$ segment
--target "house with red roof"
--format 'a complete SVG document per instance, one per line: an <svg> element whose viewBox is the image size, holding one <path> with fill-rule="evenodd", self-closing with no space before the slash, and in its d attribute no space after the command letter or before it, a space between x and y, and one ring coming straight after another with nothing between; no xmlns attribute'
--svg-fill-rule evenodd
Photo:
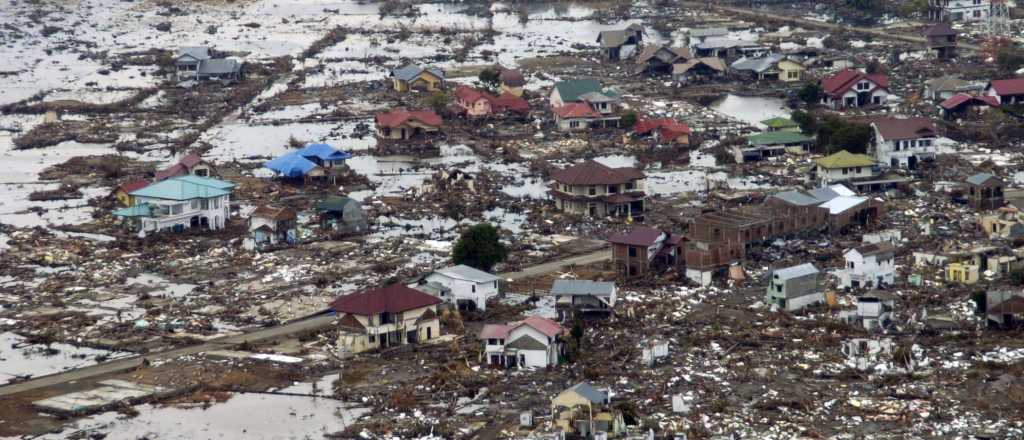
<svg viewBox="0 0 1024 440"><path fill-rule="evenodd" d="M555 200L557 208L563 212L594 217L642 217L645 210L645 174L634 167L612 168L592 160L587 161L550 173L553 180L549 194Z"/></svg>
<svg viewBox="0 0 1024 440"><path fill-rule="evenodd" d="M837 110L847 108L854 108L872 105L884 105L888 99L889 93L888 77L883 74L869 74L856 70L847 68L839 71L832 75L819 81L824 93L822 104Z"/></svg>
<svg viewBox="0 0 1024 440"><path fill-rule="evenodd" d="M114 196L123 206L130 207L134 205L134 197L131 196L130 193L148 186L150 182L143 180L134 180L125 182L116 187L113 193Z"/></svg>
<svg viewBox="0 0 1024 440"><path fill-rule="evenodd" d="M985 95L993 97L1002 105L1011 105L1024 104L1024 78L993 80L988 83L985 88Z"/></svg>
<svg viewBox="0 0 1024 440"><path fill-rule="evenodd" d="M202 177L211 177L213 174L213 168L211 163L204 160L198 154L190 153L181 158L177 163L161 170L157 171L154 176L154 183L168 179L168 178L191 174Z"/></svg>
<svg viewBox="0 0 1024 440"><path fill-rule="evenodd" d="M571 103L552 109L557 128L561 131L576 131L587 130L596 122L602 120L602 115L591 108L591 106L585 103Z"/></svg>
<svg viewBox="0 0 1024 440"><path fill-rule="evenodd" d="M993 107L998 108L1000 104L997 98L993 96L976 96L965 93L957 93L939 104L944 118L948 120L962 117L971 112L982 113Z"/></svg>
<svg viewBox="0 0 1024 440"><path fill-rule="evenodd" d="M642 119L637 121L633 126L633 130L636 135L644 137L649 136L656 142L664 142L679 145L689 145L689 136L691 133L691 129L686 123L667 118L659 119Z"/></svg>
<svg viewBox="0 0 1024 440"><path fill-rule="evenodd" d="M379 114L375 118L378 135L381 139L404 140L416 138L439 132L443 122L441 117L433 111L427 110L410 111L403 108L397 108L391 111Z"/></svg>
<svg viewBox="0 0 1024 440"><path fill-rule="evenodd" d="M478 336L483 343L486 362L490 366L498 368L542 368L558 366L564 347L562 340L566 332L557 322L538 316L531 316L523 320L502 325L498 324L486 324Z"/></svg>
<svg viewBox="0 0 1024 440"><path fill-rule="evenodd" d="M338 317L337 324L340 331L337 345L350 353L357 353L375 349L426 342L441 335L437 309L442 300L428 294L401 284L393 284L388 286L363 290L336 298L329 306L329 310Z"/></svg>
<svg viewBox="0 0 1024 440"><path fill-rule="evenodd" d="M614 264L619 275L627 278L641 276L652 271L660 272L671 269L679 271L685 267L684 249L685 245L685 239L682 235L646 226L635 226L629 231L611 236L607 240L612 246L612 252Z"/></svg>
<svg viewBox="0 0 1024 440"><path fill-rule="evenodd" d="M480 90L464 85L459 85L454 92L455 99L455 103L467 116L474 117L485 116L508 112L520 114L524 114L529 112L529 104L525 99L509 94L504 94L497 97L485 91Z"/></svg>
<svg viewBox="0 0 1024 440"><path fill-rule="evenodd" d="M871 122L871 126L874 131L872 146L876 160L880 165L914 170L922 160L931 159L935 157L937 149L935 142L939 136L938 129L930 119L922 117L906 118L885 117L875 119Z"/></svg>

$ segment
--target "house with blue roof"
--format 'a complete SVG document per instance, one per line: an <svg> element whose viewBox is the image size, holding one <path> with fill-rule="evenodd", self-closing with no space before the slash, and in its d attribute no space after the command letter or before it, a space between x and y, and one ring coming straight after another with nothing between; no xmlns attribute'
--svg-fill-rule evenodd
<svg viewBox="0 0 1024 440"><path fill-rule="evenodd" d="M392 79L394 89L399 92L406 92L410 90L438 91L444 89L445 85L445 74L443 70L433 67L424 67L412 64L409 64L392 70L390 76Z"/></svg>
<svg viewBox="0 0 1024 440"><path fill-rule="evenodd" d="M115 211L113 215L123 219L142 237L155 232L166 230L180 231L189 228L204 227L214 231L224 228L230 215L230 196L235 186L234 183L211 178L193 175L183 175L170 178L131 192L130 196L136 201L133 206Z"/></svg>
<svg viewBox="0 0 1024 440"><path fill-rule="evenodd" d="M273 171L276 175L286 178L312 178L331 177L334 181L344 168L345 161L353 156L349 153L337 150L330 145L322 144L310 144L299 150L288 153L265 163L265 167Z"/></svg>

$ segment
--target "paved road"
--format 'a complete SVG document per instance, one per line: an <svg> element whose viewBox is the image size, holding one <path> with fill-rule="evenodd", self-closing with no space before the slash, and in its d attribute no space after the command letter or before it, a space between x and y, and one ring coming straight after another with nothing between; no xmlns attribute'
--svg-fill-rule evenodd
<svg viewBox="0 0 1024 440"><path fill-rule="evenodd" d="M151 362L171 359L181 356L224 349L247 341L258 342L299 333L327 328L334 322L334 316L321 316L274 327L256 330L243 334L218 338L197 345L152 353L142 356L135 356L31 379L20 383L0 386L0 396L4 396L37 389L129 370L138 367L146 358ZM517 272L498 274L502 279L521 279L553 272L571 264L587 264L611 259L611 250L603 250L596 252L529 267Z"/></svg>
<svg viewBox="0 0 1024 440"><path fill-rule="evenodd" d="M756 18L764 18L782 21L807 27L824 29L836 31L843 31L867 35L884 39L899 40L923 45L926 41L924 37L913 35L897 33L890 29L882 29L858 27L837 24L818 21L797 17L773 14L751 9L733 7L717 5L710 6L716 10ZM976 51L980 50L980 46L959 42L957 48ZM703 7L702 4L692 3L693 7Z"/></svg>
<svg viewBox="0 0 1024 440"><path fill-rule="evenodd" d="M554 272L568 265L584 265L612 259L611 249L605 249L599 251L559 260L525 268L517 272L511 272L498 274L499 278L506 279L516 280Z"/></svg>

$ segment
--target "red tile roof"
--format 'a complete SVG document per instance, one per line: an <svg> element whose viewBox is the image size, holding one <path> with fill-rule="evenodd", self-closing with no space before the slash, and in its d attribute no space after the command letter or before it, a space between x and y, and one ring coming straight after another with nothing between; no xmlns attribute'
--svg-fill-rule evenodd
<svg viewBox="0 0 1024 440"><path fill-rule="evenodd" d="M479 339L488 339L492 338L499 339L503 339L507 338L508 334L512 327L508 325L492 324L486 324L481 331L479 335Z"/></svg>
<svg viewBox="0 0 1024 440"><path fill-rule="evenodd" d="M190 169L196 165L202 162L202 158L198 154L190 153L182 158L178 163Z"/></svg>
<svg viewBox="0 0 1024 440"><path fill-rule="evenodd" d="M119 185L117 189L126 193L126 194L146 187L151 183L145 180L135 180L126 182Z"/></svg>
<svg viewBox="0 0 1024 440"><path fill-rule="evenodd" d="M879 132L885 140L904 140L938 136L937 128L930 119L922 117L899 119L901 118L880 118L873 121Z"/></svg>
<svg viewBox="0 0 1024 440"><path fill-rule="evenodd" d="M359 315L369 315L383 313L398 313L441 303L440 299L401 284L394 284L381 288L368 289L337 298L328 307L338 313L349 313Z"/></svg>
<svg viewBox="0 0 1024 440"><path fill-rule="evenodd" d="M592 160L587 161L559 170L551 171L551 177L557 182L570 185L606 185L623 184L633 180L645 178L645 176L642 172L632 167L614 168L609 167Z"/></svg>
<svg viewBox="0 0 1024 440"><path fill-rule="evenodd" d="M165 169L157 171L154 176L154 181L157 182L168 179L169 178L183 175L188 174L188 168L180 163L178 163Z"/></svg>
<svg viewBox="0 0 1024 440"><path fill-rule="evenodd" d="M1018 78L1014 79L992 80L986 89L990 87L996 91L1000 96L1013 95L1024 95L1024 78Z"/></svg>
<svg viewBox="0 0 1024 440"><path fill-rule="evenodd" d="M888 79L886 75L882 74L875 74L869 75L859 71L850 68L844 69L821 81L824 92L832 96L840 96L844 94L862 80L868 80L875 84L877 88L888 89Z"/></svg>
<svg viewBox="0 0 1024 440"><path fill-rule="evenodd" d="M455 96L458 100L473 104L482 99L492 100L494 97L487 93L465 85L459 85L456 89L454 93Z"/></svg>
<svg viewBox="0 0 1024 440"><path fill-rule="evenodd" d="M594 111L588 104L582 103L570 103L553 109L553 112L561 118L594 118L602 116L598 112Z"/></svg>
<svg viewBox="0 0 1024 440"><path fill-rule="evenodd" d="M662 231L654 228L643 226L638 226L633 228L628 233L617 234L609 237L608 241L615 244L621 244L637 246L648 246L653 245L656 241L663 233Z"/></svg>
<svg viewBox="0 0 1024 440"><path fill-rule="evenodd" d="M409 111L402 109L396 109L389 112L378 114L375 119L377 125L385 127L396 128L410 121L416 121L429 126L440 127L443 123L442 119L439 115L432 111L427 110L417 111Z"/></svg>
<svg viewBox="0 0 1024 440"><path fill-rule="evenodd" d="M563 330L559 324L549 319L537 316L530 316L524 320L510 325L510 331L518 327L525 325L529 326L539 331L549 337L554 337L562 333Z"/></svg>
<svg viewBox="0 0 1024 440"><path fill-rule="evenodd" d="M1000 107L1000 104L996 98L992 96L975 96L965 93L959 93L954 95L941 103L939 106L947 110L952 110L964 104L969 102L973 104L986 105L994 107Z"/></svg>
<svg viewBox="0 0 1024 440"><path fill-rule="evenodd" d="M686 123L667 118L659 119L645 119L637 121L633 128L636 133L641 134L647 134L654 130L658 130L662 139L673 139L685 134L691 134L691 129Z"/></svg>
<svg viewBox="0 0 1024 440"><path fill-rule="evenodd" d="M495 111L512 111L520 113L525 113L529 112L529 102L523 98L510 94L506 93L492 100L492 108Z"/></svg>

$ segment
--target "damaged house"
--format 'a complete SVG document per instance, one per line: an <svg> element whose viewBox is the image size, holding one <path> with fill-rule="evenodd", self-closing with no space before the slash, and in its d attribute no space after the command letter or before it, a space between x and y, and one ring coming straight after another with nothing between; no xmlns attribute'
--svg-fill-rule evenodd
<svg viewBox="0 0 1024 440"><path fill-rule="evenodd" d="M641 276L651 271L658 272L669 270L681 271L685 262L684 256L685 238L680 235L645 226L635 226L628 232L611 236L608 240L611 244L614 264L619 275L627 278Z"/></svg>
<svg viewBox="0 0 1024 440"><path fill-rule="evenodd" d="M368 221L360 203L348 197L340 196L330 196L316 203L315 209L319 214L319 224L323 229L337 232L341 234L356 234L368 232Z"/></svg>
<svg viewBox="0 0 1024 440"><path fill-rule="evenodd" d="M853 311L844 311L840 312L839 318L844 321L850 324L860 323L866 331L873 331L887 328L893 321L896 297L889 293L878 290L872 290L857 296L856 303L857 308Z"/></svg>
<svg viewBox="0 0 1024 440"><path fill-rule="evenodd" d="M909 182L910 179L894 173L888 174L883 174L880 167L872 157L862 154L852 154L845 149L828 156L815 160L810 172L809 180L817 185L826 186L839 183L852 188L859 192L883 191L895 188L902 183Z"/></svg>
<svg viewBox="0 0 1024 440"><path fill-rule="evenodd" d="M855 108L873 105L880 106L887 102L889 95L889 88L888 77L883 74L869 74L856 70L847 68L819 81L824 93L822 104L835 110L840 110L846 108Z"/></svg>
<svg viewBox="0 0 1024 440"><path fill-rule="evenodd" d="M895 248L886 242L879 244L868 244L847 250L844 254L845 266L843 270L838 271L839 281L839 287L855 289L886 286L894 284L895 276Z"/></svg>
<svg viewBox="0 0 1024 440"><path fill-rule="evenodd" d="M870 124L874 132L871 146L876 160L885 167L915 170L921 161L934 159L937 149L935 142L939 136L937 128L930 119L921 117L909 118L897 118L887 117L873 120Z"/></svg>
<svg viewBox="0 0 1024 440"><path fill-rule="evenodd" d="M1002 328L1011 328L1018 327L1024 320L1024 293L1019 290L998 289L994 289L986 292L983 296L983 304L978 304L979 312L983 309L989 325Z"/></svg>
<svg viewBox="0 0 1024 440"><path fill-rule="evenodd" d="M113 215L127 221L140 237L144 237L151 233L167 230L180 231L190 228L204 227L214 231L224 228L230 215L230 195L236 184L215 179L190 175L184 175L170 178L134 191L129 194L135 201L134 206L114 211Z"/></svg>
<svg viewBox="0 0 1024 440"><path fill-rule="evenodd" d="M606 58L611 61L618 61L636 52L643 42L644 28L639 24L632 24L621 30L609 30L599 32L596 42L600 45L605 54Z"/></svg>
<svg viewBox="0 0 1024 440"><path fill-rule="evenodd" d="M641 119L636 122L633 127L633 131L637 136L648 137L648 136L656 142L664 142L670 144L681 145L689 145L689 137L691 133L691 129L686 123L667 118L659 119Z"/></svg>
<svg viewBox="0 0 1024 440"><path fill-rule="evenodd" d="M296 212L287 208L264 205L259 207L249 216L249 229L251 248L259 248L281 244L294 244L298 240Z"/></svg>
<svg viewBox="0 0 1024 440"><path fill-rule="evenodd" d="M436 91L443 90L445 86L445 74L442 69L433 67L423 67L412 64L400 67L391 71L390 76L392 80L392 85L395 91L400 92L407 92L411 90L419 90L431 92Z"/></svg>
<svg viewBox="0 0 1024 440"><path fill-rule="evenodd" d="M339 151L326 144L308 144L304 148L287 153L279 157L266 162L263 166L283 178L288 178L309 180L330 178L333 184L345 169L345 161L352 157L350 153Z"/></svg>
<svg viewBox="0 0 1024 440"><path fill-rule="evenodd" d="M211 163L201 158L198 154L191 153L184 156L175 164L161 170L156 171L154 175L154 182L158 182L173 177L188 175L193 175L201 177L209 177L213 176L213 167Z"/></svg>
<svg viewBox="0 0 1024 440"><path fill-rule="evenodd" d="M854 192L842 185L837 184L828 187L824 187L808 191L791 190L777 193L769 196L764 203L772 205L784 205L803 208L814 207L827 210L827 220L824 224L832 231L839 231L846 227L853 225L865 225L875 222L884 214L885 208L883 202L874 198L859 196ZM814 219L808 219L804 222L809 222Z"/></svg>
<svg viewBox="0 0 1024 440"><path fill-rule="evenodd" d="M485 324L478 337L484 344L484 356L488 365L493 367L514 368L544 368L558 366L564 350L562 339L565 335L565 330L557 323L549 319L537 316L531 316L523 320L503 325Z"/></svg>
<svg viewBox="0 0 1024 440"><path fill-rule="evenodd" d="M1004 205L1004 192L1005 184L1003 180L989 173L977 173L967 178L965 182L966 189L965 194L969 203L974 209L982 211L1000 208Z"/></svg>
<svg viewBox="0 0 1024 440"><path fill-rule="evenodd" d="M581 382L557 395L551 402L551 411L554 425L565 434L575 434L586 438L590 438L599 433L603 433L608 437L619 435L625 432L625 420L621 412L611 406L610 392L598 390L587 382Z"/></svg>
<svg viewBox="0 0 1024 440"><path fill-rule="evenodd" d="M603 89L598 81L593 79L575 79L556 82L549 97L556 125L559 130L566 131L584 130L596 126L606 127L613 126L617 128L620 118L614 115L614 104L619 101L619 95L617 91Z"/></svg>
<svg viewBox="0 0 1024 440"><path fill-rule="evenodd" d="M235 81L239 79L241 75L242 63L236 60L228 58L214 58L209 47L184 47L177 50L174 55L174 63L176 71L176 80L181 81L195 80L193 81L208 80Z"/></svg>
<svg viewBox="0 0 1024 440"><path fill-rule="evenodd" d="M675 64L679 64L687 62L693 57L688 49L661 45L653 45L645 48L643 52L636 58L636 72L651 76L671 75Z"/></svg>
<svg viewBox="0 0 1024 440"><path fill-rule="evenodd" d="M454 304L459 310L486 310L487 301L491 298L497 297L499 293L498 283L499 278L492 274L464 265L458 265L437 270L425 276L413 287L438 296L447 303Z"/></svg>
<svg viewBox="0 0 1024 440"><path fill-rule="evenodd" d="M804 263L799 265L780 269L771 270L768 275L769 281L766 294L766 304L774 308L789 311L796 311L810 305L824 303L824 293L819 281L820 272L812 263Z"/></svg>
<svg viewBox="0 0 1024 440"><path fill-rule="evenodd" d="M674 80L680 83L699 83L715 79L724 77L727 71L727 67L722 59L715 57L697 57L689 60L683 63L678 63L673 65L672 75Z"/></svg>
<svg viewBox="0 0 1024 440"><path fill-rule="evenodd" d="M500 95L509 95L517 97L522 97L523 93L523 89L526 84L526 80L523 74L519 71L502 67L499 67L499 83L500 81L499 92Z"/></svg>
<svg viewBox="0 0 1024 440"><path fill-rule="evenodd" d="M123 206L128 207L135 205L135 199L129 194L132 192L143 188L149 185L151 182L144 180L134 180L125 182L116 187L113 193L114 198Z"/></svg>
<svg viewBox="0 0 1024 440"><path fill-rule="evenodd" d="M594 217L642 217L645 211L646 189L644 172L632 167L611 168L591 159L564 169L552 171L551 176L554 181L548 193L555 201L556 207L563 212Z"/></svg>
<svg viewBox="0 0 1024 440"><path fill-rule="evenodd" d="M796 154L807 154L814 139L799 132L789 131L773 131L754 134L747 137L747 145L737 145L731 148L736 163L742 163L762 160L766 158L780 156L788 152Z"/></svg>
<svg viewBox="0 0 1024 440"><path fill-rule="evenodd" d="M976 96L965 93L958 93L943 101L939 105L944 119L948 120L970 116L983 114L992 108L1000 108L1001 106L997 99L992 96Z"/></svg>
<svg viewBox="0 0 1024 440"><path fill-rule="evenodd" d="M988 96L994 97L1000 105L1011 105L1024 104L1024 78L992 80L985 86L984 93Z"/></svg>
<svg viewBox="0 0 1024 440"><path fill-rule="evenodd" d="M425 137L425 136L438 133L443 123L441 116L430 110L409 111L402 108L398 108L391 111L379 114L375 118L378 137L391 140L406 140Z"/></svg>
<svg viewBox="0 0 1024 440"><path fill-rule="evenodd" d="M426 342L440 336L440 324L437 313L437 305L442 301L435 297L400 284L393 284L388 286L360 291L336 298L329 306L329 311L337 316L337 324L339 331L337 343L340 350L347 353L359 353L374 349Z"/></svg>
<svg viewBox="0 0 1024 440"><path fill-rule="evenodd" d="M614 283L586 280L557 279L553 283L550 293L555 299L555 304L560 320L573 319L580 316L602 315L607 316L613 313L616 300L617 289Z"/></svg>
<svg viewBox="0 0 1024 440"><path fill-rule="evenodd" d="M992 0L928 0L928 16L930 20L937 21L970 22L984 20L989 17Z"/></svg>

